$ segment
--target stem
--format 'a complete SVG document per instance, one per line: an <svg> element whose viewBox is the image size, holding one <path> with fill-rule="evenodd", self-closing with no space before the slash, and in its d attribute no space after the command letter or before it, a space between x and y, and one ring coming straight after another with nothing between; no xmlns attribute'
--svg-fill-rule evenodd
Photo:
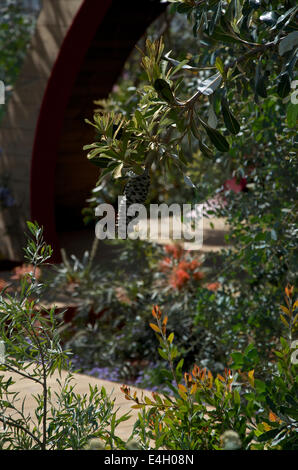
<svg viewBox="0 0 298 470"><path fill-rule="evenodd" d="M99 239L96 237L94 237L90 254L88 265L86 271L88 272L90 271L95 257L98 249L99 243Z"/></svg>
<svg viewBox="0 0 298 470"><path fill-rule="evenodd" d="M42 442L31 432L26 428L20 424L16 422L13 418L9 417L10 418L2 418L0 415L0 423L1 421L4 425L7 424L11 426L21 430L29 435L40 445L41 448L42 446Z"/></svg>
<svg viewBox="0 0 298 470"><path fill-rule="evenodd" d="M24 377L25 378L32 380L42 385L42 382L38 379L37 378L26 374L17 369L16 369L12 366L5 363L5 367L14 372Z"/></svg>

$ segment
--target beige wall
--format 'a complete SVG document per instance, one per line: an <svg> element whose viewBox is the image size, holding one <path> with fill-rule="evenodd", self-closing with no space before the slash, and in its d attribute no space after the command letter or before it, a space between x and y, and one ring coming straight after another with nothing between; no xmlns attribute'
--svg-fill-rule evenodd
<svg viewBox="0 0 298 470"><path fill-rule="evenodd" d="M43 0L43 7L37 21L37 26L28 53L12 95L8 103L6 113L0 127L0 146L2 150L2 155L0 161L0 171L9 175L9 180L16 202L16 207L0 210L0 257L19 260L22 256L22 248L24 241L25 221L30 219L30 169L35 130L45 89L61 45L77 11L84 0Z"/></svg>

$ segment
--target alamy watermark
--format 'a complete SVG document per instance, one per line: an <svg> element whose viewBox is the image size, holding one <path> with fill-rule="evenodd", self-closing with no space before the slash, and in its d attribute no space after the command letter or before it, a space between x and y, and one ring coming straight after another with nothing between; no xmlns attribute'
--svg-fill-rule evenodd
<svg viewBox="0 0 298 470"><path fill-rule="evenodd" d="M95 215L102 218L96 224L95 231L96 237L101 240L108 239L137 239L155 241L170 240L168 239L181 240L186 250L197 250L201 248L203 243L203 204L185 204L181 205L174 203L170 205L164 204L150 204L149 211L143 204L132 204L126 207L126 201L125 197L118 197L118 217L113 206L109 204L101 204L96 207L95 211Z"/></svg>
<svg viewBox="0 0 298 470"><path fill-rule="evenodd" d="M0 80L0 105L3 104L5 104L5 87L6 89L4 82Z"/></svg>

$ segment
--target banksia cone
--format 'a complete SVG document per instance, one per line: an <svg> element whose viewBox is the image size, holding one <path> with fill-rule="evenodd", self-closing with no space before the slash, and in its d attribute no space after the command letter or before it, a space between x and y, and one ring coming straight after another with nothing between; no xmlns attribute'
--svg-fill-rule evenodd
<svg viewBox="0 0 298 470"><path fill-rule="evenodd" d="M117 222L118 232L120 228L127 228L129 222L134 219L134 216L126 216L126 227L122 227L125 222L125 217L128 207L133 204L144 204L147 198L150 185L150 179L149 170L145 169L144 173L142 175L134 176L130 177L125 187L123 196L118 209Z"/></svg>

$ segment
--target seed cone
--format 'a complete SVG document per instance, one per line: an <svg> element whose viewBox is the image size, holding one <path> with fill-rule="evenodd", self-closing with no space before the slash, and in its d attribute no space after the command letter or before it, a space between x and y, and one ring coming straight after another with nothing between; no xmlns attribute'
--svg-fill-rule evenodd
<svg viewBox="0 0 298 470"><path fill-rule="evenodd" d="M123 196L118 208L117 221L116 223L118 231L125 223L124 217L127 211L129 206L133 204L144 204L147 198L149 190L150 184L150 179L149 170L146 169L142 175L134 176L129 178L127 183L125 187ZM133 216L126 216L126 229L128 225L134 218Z"/></svg>

